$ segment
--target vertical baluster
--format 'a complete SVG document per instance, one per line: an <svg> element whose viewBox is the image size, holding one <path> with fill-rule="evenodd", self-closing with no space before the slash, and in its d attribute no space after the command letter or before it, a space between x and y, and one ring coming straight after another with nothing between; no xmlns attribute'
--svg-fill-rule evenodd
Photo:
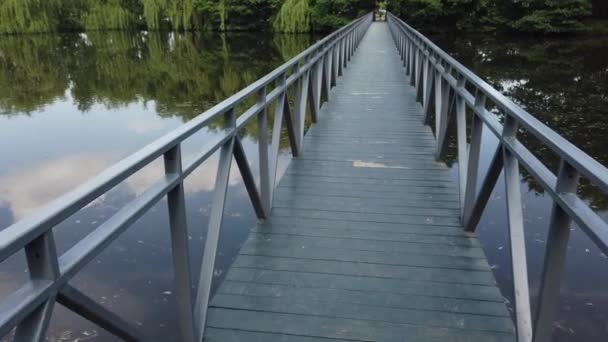
<svg viewBox="0 0 608 342"><path fill-rule="evenodd" d="M471 133L471 141L469 147L467 173L467 178L465 188L464 213L463 212L464 222L467 221L474 203L476 195L478 173L482 135L483 123L477 114L473 114ZM484 94L478 91L475 100L475 110L482 110L485 106L486 98Z"/></svg>
<svg viewBox="0 0 608 342"><path fill-rule="evenodd" d="M49 281L53 281L57 279L59 275L59 269L55 244L52 230L50 230L26 245L25 250L26 258L31 280L36 281L44 280ZM13 341L36 342L41 342L45 340L45 334L49 324L55 303L56 293L50 293L52 294L23 319L18 325L15 332Z"/></svg>
<svg viewBox="0 0 608 342"><path fill-rule="evenodd" d="M554 202L551 217L545 253L544 264L541 279L540 291L538 308L536 313L534 331L534 342L547 342L551 340L551 336L553 323L559 302L560 283L566 255L568 242L572 220L568 214L558 205ZM560 164L555 191L559 194L566 194L575 195L577 190L578 181L580 177L578 171L565 161L563 159Z"/></svg>
<svg viewBox="0 0 608 342"><path fill-rule="evenodd" d="M343 39L340 39L337 47L338 53L338 60L337 58L338 64L338 75L341 76L343 75L344 62L343 61L343 43L344 43Z"/></svg>
<svg viewBox="0 0 608 342"><path fill-rule="evenodd" d="M346 49L347 55L347 61L350 62L351 53L352 39L352 35L349 31L347 41L348 42L347 47L347 51Z"/></svg>
<svg viewBox="0 0 608 342"><path fill-rule="evenodd" d="M449 125L452 121L450 117L451 109L453 102L452 89L448 82L443 77L439 72L436 81L436 85L441 88L441 98L439 103L435 103L441 107L438 111L436 108L436 115L440 116L440 124L438 131L438 135L436 155L436 159L439 160L442 158L447 139L446 138ZM446 62L444 75L447 76L451 74L451 67Z"/></svg>
<svg viewBox="0 0 608 342"><path fill-rule="evenodd" d="M459 194L461 213L461 218L464 218L465 197L466 189L466 183L468 174L467 170L468 162L466 118L466 104L464 99L458 94L458 90L463 90L465 86L465 78L459 75L457 83L457 90L455 91L456 103L457 140L458 160L459 168Z"/></svg>
<svg viewBox="0 0 608 342"><path fill-rule="evenodd" d="M510 251L512 264L513 289L517 338L517 342L527 342L531 341L532 335L527 267L523 217L520 189L520 180L518 159L503 145L504 170L509 234ZM510 117L507 117L503 131L503 137L509 139L515 139L517 132L517 122Z"/></svg>
<svg viewBox="0 0 608 342"><path fill-rule="evenodd" d="M417 47L412 39L410 42L410 46L409 53L410 53L408 66L410 78L410 85L415 87L416 68L415 69L416 61L416 55Z"/></svg>
<svg viewBox="0 0 608 342"><path fill-rule="evenodd" d="M348 38L346 34L343 39L342 54L343 58L342 59L343 64L343 68L346 68L348 64L347 50L348 42Z"/></svg>
<svg viewBox="0 0 608 342"><path fill-rule="evenodd" d="M315 96L316 88L316 80L315 78L317 74L315 65L311 65L311 66L307 72L307 76L308 80L307 85L307 94L308 104L310 108L311 122L316 124L318 117L319 113L319 109L317 106L317 100ZM338 58L334 59L335 60Z"/></svg>
<svg viewBox="0 0 608 342"><path fill-rule="evenodd" d="M323 69L324 67L323 60L322 58L317 61L314 71L311 71L315 76L312 81L313 83L313 92L315 101L315 105L317 109L317 114L320 110L321 104L321 98L323 91ZM315 123L317 122L317 116L312 116L312 122Z"/></svg>
<svg viewBox="0 0 608 342"><path fill-rule="evenodd" d="M441 138L441 134L443 127L443 125L448 123L443 121L442 113L441 112L443 96L443 86L441 72L436 68L431 75L434 79L434 100L433 98L434 104L435 126L436 150L439 150L439 146ZM439 61L437 58L436 63L437 63L436 67L441 66Z"/></svg>
<svg viewBox="0 0 608 342"><path fill-rule="evenodd" d="M405 43L404 41L403 60L403 65L405 69L406 73L406 75L409 75L410 74L409 65L409 53L410 45L409 40L404 34Z"/></svg>
<svg viewBox="0 0 608 342"><path fill-rule="evenodd" d="M208 307L210 298L210 294L213 277L219 237L222 225L227 192L229 183L230 170L232 162L232 156L235 138L231 138L221 147L211 209L201 268L195 305L195 324L198 324L197 329L197 341L202 341L204 334ZM226 121L234 128L236 121L233 110L226 113Z"/></svg>
<svg viewBox="0 0 608 342"><path fill-rule="evenodd" d="M193 316L193 302L191 286L190 263L188 240L188 233L183 179L167 195L173 263L175 272L176 294L178 306L179 328L179 333L182 341L195 342L195 328ZM166 174L182 174L182 163L181 148L179 144L164 154L164 165Z"/></svg>
<svg viewBox="0 0 608 342"><path fill-rule="evenodd" d="M349 53L349 61L352 56L354 51L355 45L355 35L354 31L355 30L351 31L351 41Z"/></svg>
<svg viewBox="0 0 608 342"><path fill-rule="evenodd" d="M336 86L337 82L338 74L338 62L337 49L335 45L333 46L331 50L332 60L332 78L331 87Z"/></svg>
<svg viewBox="0 0 608 342"><path fill-rule="evenodd" d="M419 45L416 51L415 70L415 78L414 80L416 92L416 101L421 103L422 101L422 55L422 50Z"/></svg>
<svg viewBox="0 0 608 342"><path fill-rule="evenodd" d="M434 64L431 59L433 55L432 51L429 48L429 54L425 62L424 99L423 104L424 122L426 125L430 124L430 118L432 114L432 100L434 96L434 81L435 77L434 68Z"/></svg>
<svg viewBox="0 0 608 342"><path fill-rule="evenodd" d="M303 73L297 83L296 89L295 112L295 131L298 142L298 154L301 154L303 146L303 142L306 111L306 104L308 100L308 94L310 78L311 69L309 69ZM320 67L323 69L323 80L330 76L325 73L327 63L320 59L318 62ZM326 85L329 83L322 82ZM320 98L321 94L320 95L316 98Z"/></svg>
<svg viewBox="0 0 608 342"><path fill-rule="evenodd" d="M271 163L269 168L270 178L270 186L271 190L270 195L270 203L272 203L273 194L276 183L276 177L279 153L279 149L285 105L287 90L285 86L286 82L285 74L278 77L278 82L277 87L282 88L281 94L276 101L273 127L271 143L272 148L270 158Z"/></svg>
<svg viewBox="0 0 608 342"><path fill-rule="evenodd" d="M327 51L323 57L323 86L322 90L325 97L325 101L329 101L330 100L331 78L331 64L329 52L328 54Z"/></svg>
<svg viewBox="0 0 608 342"><path fill-rule="evenodd" d="M270 193L271 191L270 184L268 146L268 122L267 111L265 106L266 98L266 87L262 87L258 92L257 99L258 105L264 105L264 109L257 115L258 135L259 160L260 176L260 193L265 212L269 214L271 205L270 198L271 198Z"/></svg>

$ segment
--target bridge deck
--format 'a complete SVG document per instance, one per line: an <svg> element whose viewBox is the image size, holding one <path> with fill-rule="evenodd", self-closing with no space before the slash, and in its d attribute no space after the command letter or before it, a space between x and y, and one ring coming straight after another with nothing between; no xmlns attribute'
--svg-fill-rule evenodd
<svg viewBox="0 0 608 342"><path fill-rule="evenodd" d="M386 24L374 23L369 29L351 63L331 94L331 100L324 105L319 122L306 134L304 155L292 162L276 190L272 214L268 222L254 228L212 301L207 322L206 341L435 341L513 341L513 324L479 243L475 237L467 236L459 223L458 188L445 165L434 161L434 140L431 130L421 123L422 112L408 83Z"/></svg>

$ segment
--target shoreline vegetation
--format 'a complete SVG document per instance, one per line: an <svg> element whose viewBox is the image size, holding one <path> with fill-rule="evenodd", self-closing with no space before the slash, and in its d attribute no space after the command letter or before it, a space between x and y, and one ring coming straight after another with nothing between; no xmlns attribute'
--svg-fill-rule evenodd
<svg viewBox="0 0 608 342"><path fill-rule="evenodd" d="M371 0L0 0L0 34L98 31L103 30L215 31L270 31L288 33L328 32L340 27L357 17L378 8L385 8L418 28L428 31L455 30L485 32L555 35L560 34L608 34L608 1L602 0L390 0L383 1Z"/></svg>

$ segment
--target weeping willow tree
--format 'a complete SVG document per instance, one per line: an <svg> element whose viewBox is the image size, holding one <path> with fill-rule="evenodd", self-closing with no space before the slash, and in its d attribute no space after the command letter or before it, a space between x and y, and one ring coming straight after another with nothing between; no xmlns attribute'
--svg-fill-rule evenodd
<svg viewBox="0 0 608 342"><path fill-rule="evenodd" d="M118 29L124 29L132 26L134 19L133 14L123 7L122 8L121 0L88 0L88 7L82 18L82 25L87 30Z"/></svg>
<svg viewBox="0 0 608 342"><path fill-rule="evenodd" d="M171 28L178 30L185 29L190 29L192 26L192 17L194 13L194 0L143 0L144 16L149 29L155 30L160 28L162 21L166 20Z"/></svg>
<svg viewBox="0 0 608 342"><path fill-rule="evenodd" d="M226 7L225 0L220 0L218 4L218 11L220 19L220 28L219 26L220 31L226 31Z"/></svg>
<svg viewBox="0 0 608 342"><path fill-rule="evenodd" d="M16 33L25 32L34 33L55 31L57 24L57 15L60 5L60 0L2 0L0 3L0 33Z"/></svg>
<svg viewBox="0 0 608 342"><path fill-rule="evenodd" d="M310 0L286 0L282 5L273 23L274 30L278 32L293 33L309 32L311 27L311 11Z"/></svg>
<svg viewBox="0 0 608 342"><path fill-rule="evenodd" d="M287 34L274 34L272 40L274 46L281 56L283 61L288 61L299 53L303 51L311 45L310 39L310 35L306 34L295 35Z"/></svg>

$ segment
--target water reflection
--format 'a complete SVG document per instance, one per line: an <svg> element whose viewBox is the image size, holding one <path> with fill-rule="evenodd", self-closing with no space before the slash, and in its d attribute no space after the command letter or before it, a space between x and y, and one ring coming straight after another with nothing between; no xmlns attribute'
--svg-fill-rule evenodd
<svg viewBox="0 0 608 342"><path fill-rule="evenodd" d="M107 167L219 102L270 71L311 44L312 37L296 35L240 34L223 35L206 33L174 34L112 32L65 35L32 35L0 37L0 143L3 147L0 160L0 229L4 228L56 197L89 179ZM176 339L175 307L172 266L166 203L162 200L79 274L71 283L104 305L135 323L160 340L171 341ZM59 252L62 253L93 230L158 179L163 174L162 161L158 160L131 177L54 229ZM218 160L216 154L199 167L185 182L193 277L197 280ZM220 280L256 220L237 168L233 164L215 277ZM115 340L111 335L57 305L49 333L49 341ZM23 253L0 265L0 299L28 279ZM194 135L183 144L184 160L189 160L211 139L220 134L221 126L214 124ZM253 170L258 170L255 120L244 132L243 144ZM278 175L284 170L289 157L288 152L280 156Z"/></svg>
<svg viewBox="0 0 608 342"><path fill-rule="evenodd" d="M608 133L608 37L578 38L534 38L499 36L451 35L446 33L431 37L441 47L488 82L545 123L603 164L608 166L608 151L605 146ZM608 285L608 259L577 226L572 227L562 284L558 318L554 325L554 341L570 341L576 338L585 341L605 341L608 336L608 296L606 292ZM552 202L530 175L523 172L521 187L533 310L536 303ZM512 285L504 188L504 180L501 176L478 228L478 233L503 294L512 302ZM608 197L584 180L578 192L604 220L608 219ZM559 158L529 134L521 134L521 141L555 173ZM484 129L484 151L481 163L486 170L497 141ZM447 162L455 164L455 145ZM452 173L457 176L457 166L452 164Z"/></svg>
<svg viewBox="0 0 608 342"><path fill-rule="evenodd" d="M608 166L608 151L605 144L605 138L608 134L608 37L570 38L547 38L541 39L525 37L493 36L460 36L440 35L432 37L439 45L478 74L483 76L485 80L574 144L603 164ZM533 153L554 170L556 170L559 158L536 140L529 136L524 135L523 140ZM592 205L598 209L608 209L608 198L602 195L592 186L585 181L579 191L580 195L590 201ZM535 191L542 192L541 188L531 183Z"/></svg>

